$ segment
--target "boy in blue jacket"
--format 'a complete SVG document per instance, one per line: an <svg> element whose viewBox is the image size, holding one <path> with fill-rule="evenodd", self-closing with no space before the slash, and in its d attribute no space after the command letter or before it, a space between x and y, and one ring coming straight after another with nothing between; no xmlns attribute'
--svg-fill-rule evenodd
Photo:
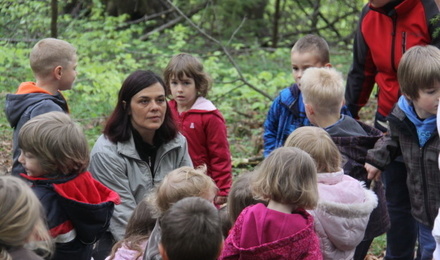
<svg viewBox="0 0 440 260"><path fill-rule="evenodd" d="M301 86L300 80L305 70L310 67L331 67L329 53L329 47L326 41L322 38L316 35L307 35L297 41L291 50L291 54L292 76L296 83L287 88L283 89L273 102L267 115L264 125L264 132L263 136L264 142L264 157L268 156L270 152L279 147L282 147L289 134L299 127L312 125L306 116L304 105L300 88ZM342 113L350 115L345 106L342 109Z"/></svg>
<svg viewBox="0 0 440 260"><path fill-rule="evenodd" d="M27 174L21 174L21 176L33 183L32 188L43 205L47 219L48 227L56 245L54 256L52 259L57 260L91 259L93 245L108 228L115 204L119 204L120 200L119 195L94 179L86 169L89 162L89 152L87 140L80 127L66 114L62 112L50 112L35 117L27 122L21 129L19 133L19 146L22 152L18 159L25 169Z"/></svg>

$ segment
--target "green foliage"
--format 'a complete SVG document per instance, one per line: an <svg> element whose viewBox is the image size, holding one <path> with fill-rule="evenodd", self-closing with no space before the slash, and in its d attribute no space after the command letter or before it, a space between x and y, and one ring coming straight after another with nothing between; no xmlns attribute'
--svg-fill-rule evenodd
<svg viewBox="0 0 440 260"><path fill-rule="evenodd" d="M136 24L126 24L127 16L112 17L107 15L100 0L89 0L88 8L76 17L64 14L58 16L59 38L71 42L78 50L78 77L73 89L64 93L70 105L72 114L85 128L91 145L101 130L106 117L111 113L122 81L132 72L139 69L149 69L161 74L172 55L181 52L191 53L201 58L207 71L214 80L214 85L208 96L222 112L227 122L233 158L250 157L261 154L261 143L262 125L272 101L254 90L251 86L259 89L274 98L279 91L292 83L290 63L290 47L271 49L263 49L258 46L261 39L257 39L247 33L248 27L235 31L242 18L239 11L252 10L257 2L253 1L225 1L209 5L207 9L191 18L204 29L213 30L209 26L224 26L218 33L228 32L222 36L212 35L226 46L238 67L233 66L219 45L207 39L186 22L153 34L145 42L138 39L145 33L144 28L152 21ZM1 14L12 18L7 21L0 21L0 31L5 37L0 43L0 82L7 92L14 92L20 82L34 80L28 64L29 51L36 41L49 35L50 17L49 1L1 1L0 6ZM332 57L332 64L345 73L351 59L342 52ZM273 1L266 1L266 12L272 12ZM336 12L336 7L327 7L323 12ZM290 29L300 24L292 24L282 30ZM201 4L199 0L191 0L191 4ZM59 1L61 11L66 3ZM182 1L176 1L177 4L183 5ZM286 3L289 8L293 3ZM226 19L231 23L223 23ZM234 32L236 37L230 38Z"/></svg>

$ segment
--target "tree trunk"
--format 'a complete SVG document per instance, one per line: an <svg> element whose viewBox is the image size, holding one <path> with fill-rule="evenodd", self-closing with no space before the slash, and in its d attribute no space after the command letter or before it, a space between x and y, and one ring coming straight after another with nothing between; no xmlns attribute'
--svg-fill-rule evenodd
<svg viewBox="0 0 440 260"><path fill-rule="evenodd" d="M57 38L57 27L58 9L58 4L57 0L51 0L51 14L52 12L51 21L51 37L56 38Z"/></svg>
<svg viewBox="0 0 440 260"><path fill-rule="evenodd" d="M276 48L277 48L278 43L278 39L279 21L281 17L280 14L280 0L276 0L275 5L275 9L273 25L272 38L272 42L271 47Z"/></svg>

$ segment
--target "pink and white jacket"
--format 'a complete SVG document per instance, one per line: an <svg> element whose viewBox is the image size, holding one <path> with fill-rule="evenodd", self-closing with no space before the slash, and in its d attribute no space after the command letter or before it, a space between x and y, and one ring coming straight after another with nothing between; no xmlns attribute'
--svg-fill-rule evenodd
<svg viewBox="0 0 440 260"><path fill-rule="evenodd" d="M207 168L207 173L214 181L219 189L218 196L227 196L229 192L232 182L232 171L231 156L229 146L225 121L222 115L212 102L203 97L198 97L191 109L179 114L177 108L177 104L175 100L169 101L169 106L174 118L177 122L180 130L187 140L189 153L194 167L206 164Z"/></svg>
<svg viewBox="0 0 440 260"><path fill-rule="evenodd" d="M378 203L377 197L373 191L366 189L364 185L359 181L347 175L342 171L331 173L318 173L318 180L319 202L315 210L308 211L314 216L315 224L315 230L320 240L321 249L324 259L352 259L357 245L362 241L371 213Z"/></svg>

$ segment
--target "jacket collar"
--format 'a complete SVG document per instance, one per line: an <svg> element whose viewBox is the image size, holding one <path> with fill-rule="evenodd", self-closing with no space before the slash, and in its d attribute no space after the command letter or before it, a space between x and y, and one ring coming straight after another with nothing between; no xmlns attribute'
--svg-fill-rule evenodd
<svg viewBox="0 0 440 260"><path fill-rule="evenodd" d="M400 15L405 14L411 11L420 0L402 0L404 1L399 1L391 3L385 6L386 7L376 8L372 7L369 3L369 8L374 11L384 14L388 16L392 16L396 14Z"/></svg>
<svg viewBox="0 0 440 260"><path fill-rule="evenodd" d="M117 152L127 157L129 157L137 160L141 160L135 146L134 141L133 135L131 135L129 139L130 140L128 140L124 142L118 142L117 145ZM157 155L163 154L167 151L177 148L181 147L180 139L182 138L180 133L177 134L176 138L175 138L168 142L163 144L158 148Z"/></svg>

